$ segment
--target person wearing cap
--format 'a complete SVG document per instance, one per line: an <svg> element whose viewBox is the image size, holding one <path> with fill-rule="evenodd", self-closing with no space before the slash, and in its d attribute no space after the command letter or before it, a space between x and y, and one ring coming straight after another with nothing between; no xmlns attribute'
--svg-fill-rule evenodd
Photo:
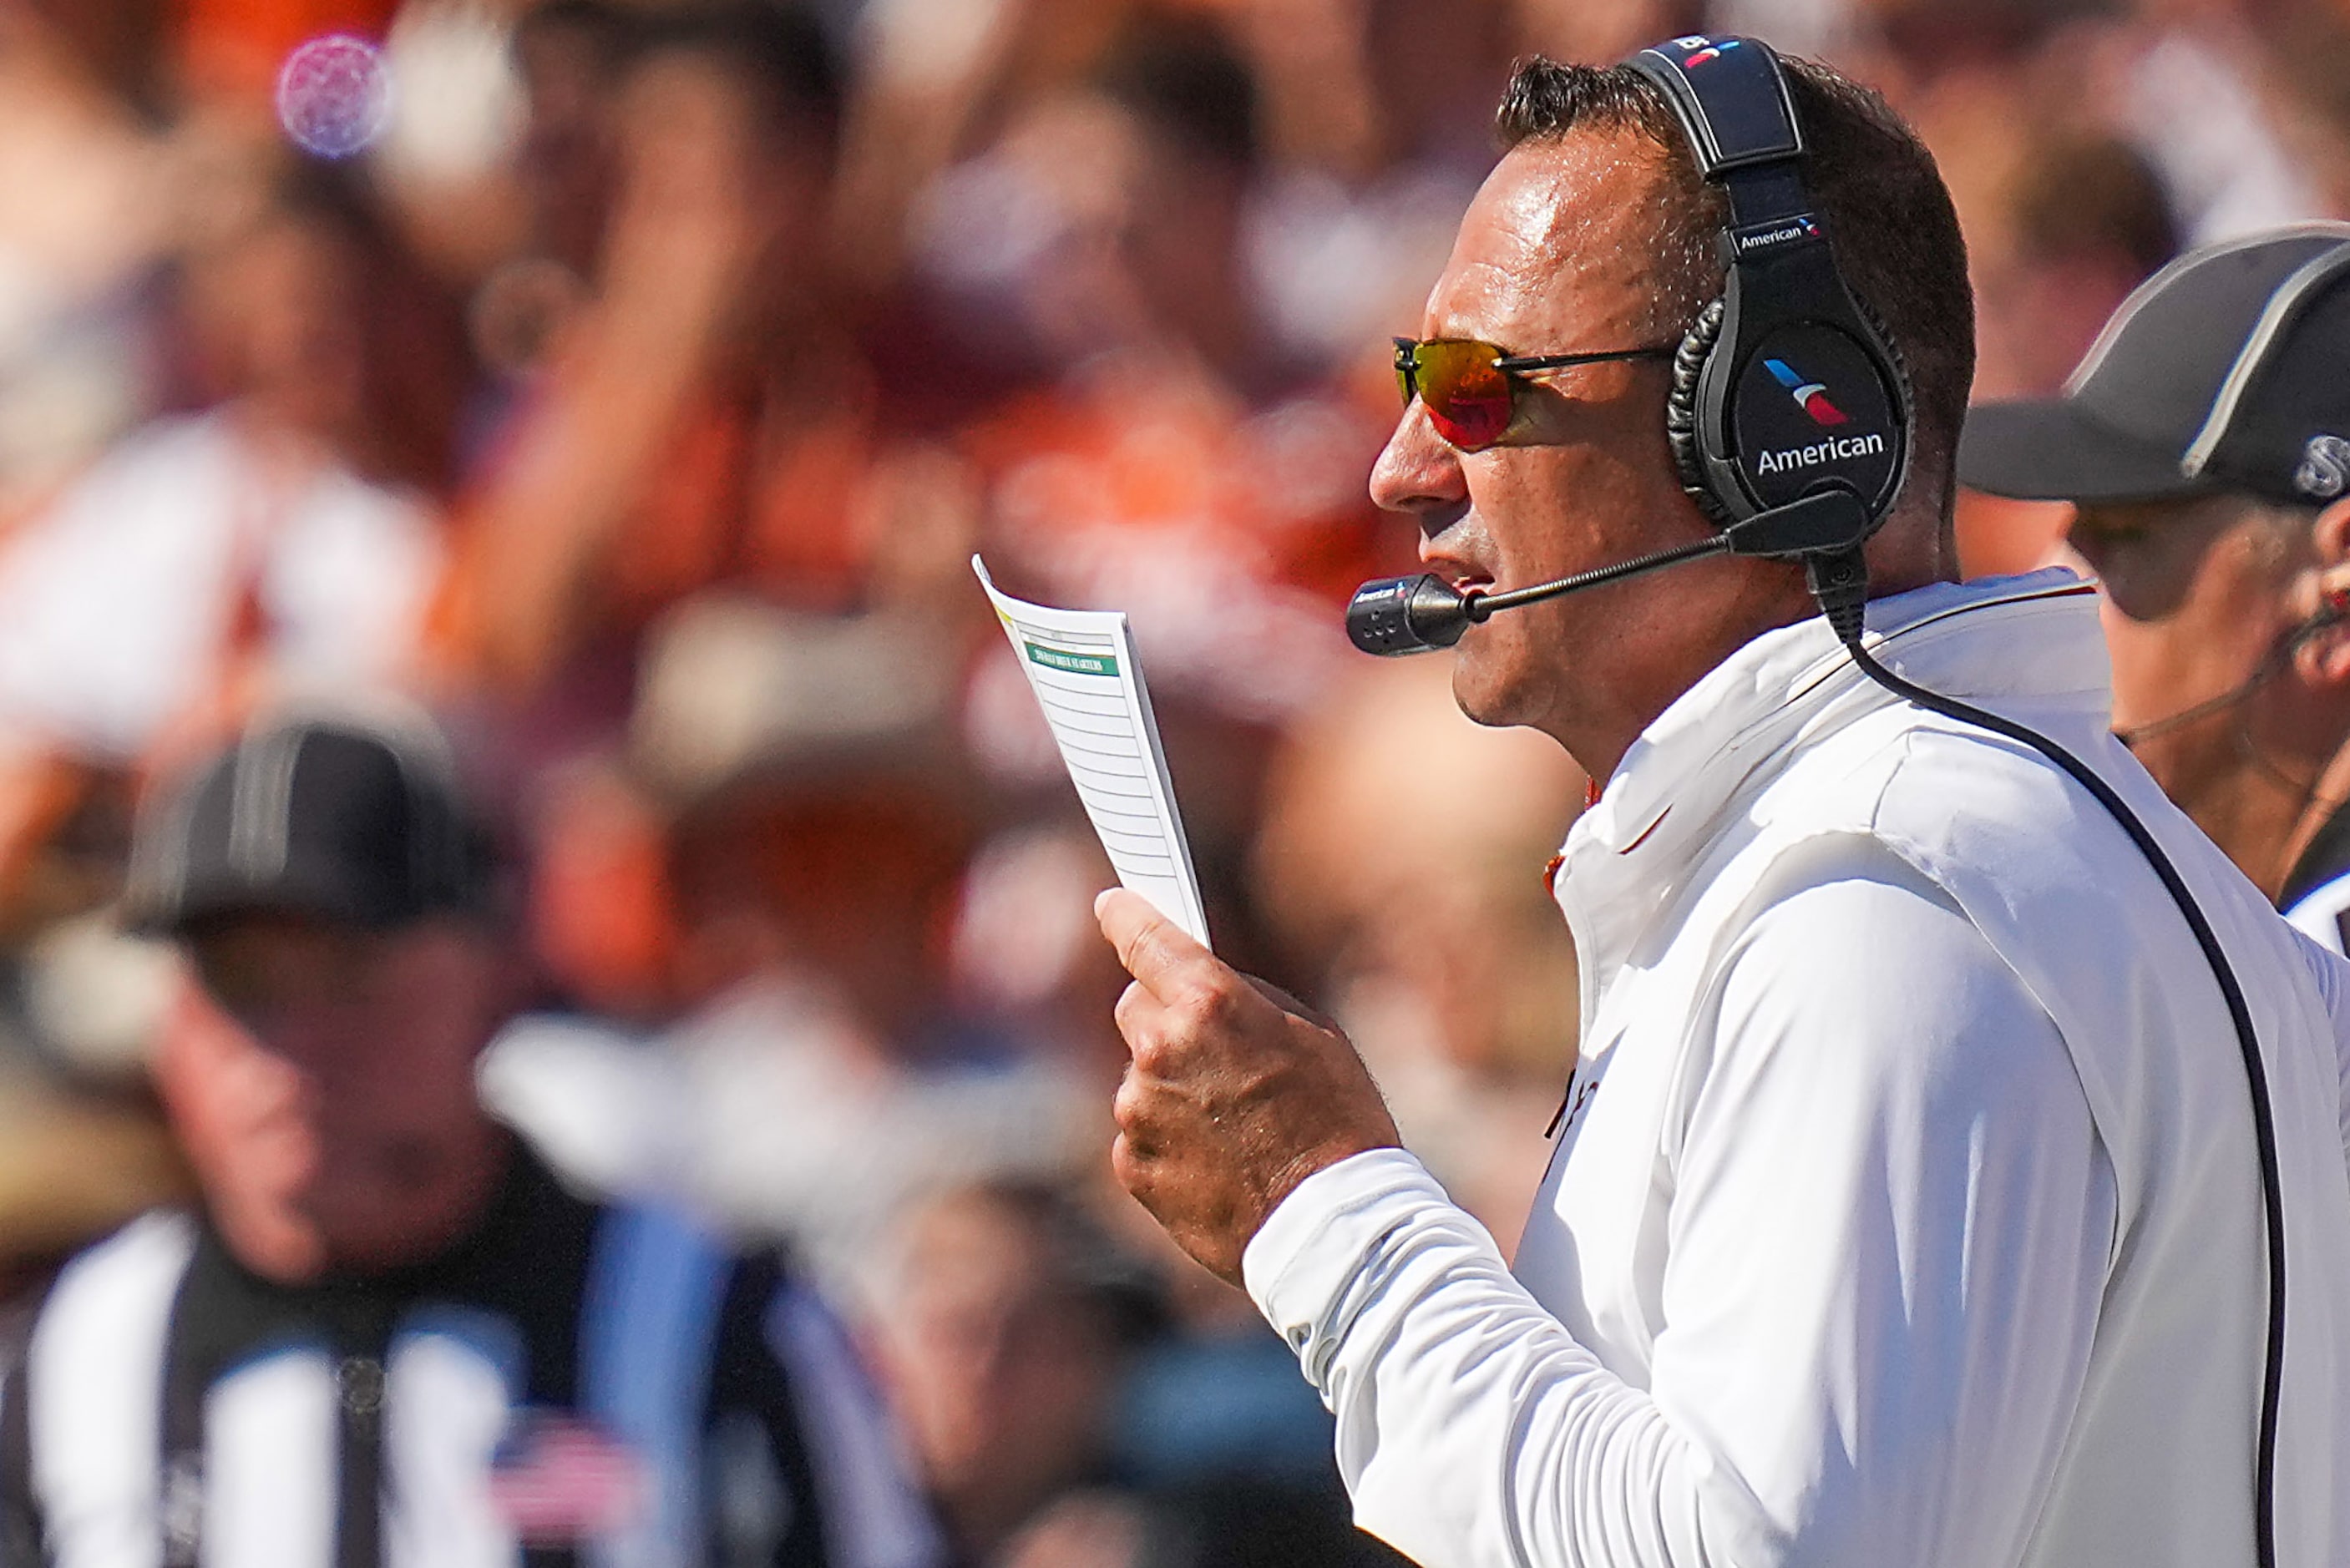
<svg viewBox="0 0 2350 1568"><path fill-rule="evenodd" d="M648 1204L597 1206L574 1195L478 1105L473 1063L525 996L483 843L431 733L331 717L283 716L257 723L145 814L135 836L129 916L178 944L193 981L158 1054L158 1085L203 1189L198 1213L150 1213L67 1266L0 1369L0 1563L19 1563L452 1564L488 1563L928 1564L936 1548L877 1405L835 1319L774 1260L738 1256L684 1215Z"/></svg>
<svg viewBox="0 0 2350 1568"><path fill-rule="evenodd" d="M2057 398L1983 405L1970 411L1960 452L1960 480L1996 495L2073 503L2066 543L2099 575L2114 680L2114 727L2165 790L2297 924L2340 952L2350 891L2350 224L2313 223L2202 247L2165 265L2124 302Z"/></svg>

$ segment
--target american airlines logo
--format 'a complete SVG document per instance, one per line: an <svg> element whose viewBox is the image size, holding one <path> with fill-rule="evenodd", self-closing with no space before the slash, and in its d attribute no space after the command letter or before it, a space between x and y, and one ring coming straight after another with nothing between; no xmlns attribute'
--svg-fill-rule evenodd
<svg viewBox="0 0 2350 1568"><path fill-rule="evenodd" d="M1834 438L1811 445L1761 452L1757 463L1757 472L1767 475L1782 473L1830 462L1883 454L1886 451L1885 438L1880 432L1867 432L1861 435Z"/></svg>
<svg viewBox="0 0 2350 1568"><path fill-rule="evenodd" d="M1710 62L1740 47L1741 40L1732 39L1717 46L1705 36L1689 36L1672 39L1672 45L1685 52L1680 63L1684 69L1693 68Z"/></svg>
<svg viewBox="0 0 2350 1568"><path fill-rule="evenodd" d="M1848 416L1828 398L1824 384L1809 379L1784 360L1767 357L1763 362L1767 370L1790 394L1797 404L1814 423L1825 427L1839 426L1848 421Z"/></svg>

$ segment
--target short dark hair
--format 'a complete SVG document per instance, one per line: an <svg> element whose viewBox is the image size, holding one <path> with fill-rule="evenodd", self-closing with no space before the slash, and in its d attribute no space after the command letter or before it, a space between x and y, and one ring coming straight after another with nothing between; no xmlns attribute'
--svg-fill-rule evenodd
<svg viewBox="0 0 2350 1568"><path fill-rule="evenodd" d="M1808 147L1802 171L1848 286L1877 320L1907 363L1916 401L1918 460L1927 473L1949 476L1975 366L1973 302L1958 216L1929 150L1877 93L1817 63L1784 57L1789 88ZM1722 287L1723 271L1715 242L1727 216L1726 197L1699 176L1684 131L1659 88L1630 67L1564 65L1535 56L1517 67L1497 115L1497 135L1505 149L1586 129L1637 131L1660 146L1682 198L1658 214L1659 294L1654 328L1660 333L1682 332Z"/></svg>

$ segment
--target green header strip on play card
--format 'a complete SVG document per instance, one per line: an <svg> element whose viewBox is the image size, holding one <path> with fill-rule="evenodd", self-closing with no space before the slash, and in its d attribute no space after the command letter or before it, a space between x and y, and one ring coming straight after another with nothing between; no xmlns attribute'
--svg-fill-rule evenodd
<svg viewBox="0 0 2350 1568"><path fill-rule="evenodd" d="M1115 656L1108 654L1078 654L1044 647L1023 639L1029 659L1042 666L1066 672L1115 678L1119 672Z"/></svg>

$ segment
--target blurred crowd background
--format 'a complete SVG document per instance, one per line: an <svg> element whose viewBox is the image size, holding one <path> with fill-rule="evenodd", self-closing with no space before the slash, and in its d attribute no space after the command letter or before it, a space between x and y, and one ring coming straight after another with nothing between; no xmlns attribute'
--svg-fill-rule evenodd
<svg viewBox="0 0 2350 1568"><path fill-rule="evenodd" d="M1508 1246L1534 1187L1575 1041L1573 953L1542 878L1585 783L1546 742L1461 721L1441 660L1378 664L1347 650L1337 612L1357 580L1411 564L1414 530L1368 507L1364 480L1396 411L1388 337L1408 332L1492 151L1490 114L1517 56L1599 60L1698 27L1754 31L1875 83L1924 131L1959 199L1981 312L1981 398L2054 390L2126 292L2182 247L2303 217L2350 217L2350 4L2316 0L0 0L0 1279L14 1286L184 1179L143 1075L184 981L110 919L140 790L261 706L313 700L424 707L444 726L505 850L544 1006L484 1061L484 1093L581 1183L682 1192L748 1235L787 1241L860 1325L965 1562L1353 1562L1317 1403L1243 1299L1174 1255L1106 1179L1119 975L1087 912L1108 871L966 563L976 550L1012 593L1132 613L1221 952L1333 1012L1360 1042L1414 1147ZM2021 570L2051 556L2061 514L1970 496L1960 538L1970 572ZM368 43L289 73L298 46L332 34Z"/></svg>

